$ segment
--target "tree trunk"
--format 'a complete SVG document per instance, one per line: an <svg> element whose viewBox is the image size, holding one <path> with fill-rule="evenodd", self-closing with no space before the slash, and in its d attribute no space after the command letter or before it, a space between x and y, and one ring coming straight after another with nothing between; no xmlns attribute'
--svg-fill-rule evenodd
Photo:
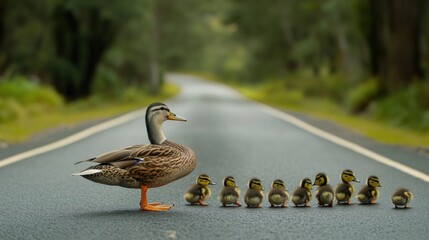
<svg viewBox="0 0 429 240"><path fill-rule="evenodd" d="M371 74L375 76L379 76L381 82L387 89L386 78L386 43L387 45L386 36L387 29L386 18L386 1L382 0L368 0L369 4L370 17L370 21L367 38L368 40L370 56L370 68Z"/></svg>
<svg viewBox="0 0 429 240"><path fill-rule="evenodd" d="M418 0L411 1L405 0L391 0L389 5L389 36L387 61L388 65L387 72L387 78L389 82L388 88L390 92L394 92L405 87L414 79L421 76L421 70L419 65L420 51L419 39L420 33L419 23L420 21L420 1Z"/></svg>
<svg viewBox="0 0 429 240"><path fill-rule="evenodd" d="M159 91L160 87L160 83L159 50L159 36L160 32L159 28L160 20L160 10L157 3L155 1L154 4L153 9L152 28L150 38L151 43L150 64L150 72L151 70L150 79L150 93L153 94L157 94Z"/></svg>

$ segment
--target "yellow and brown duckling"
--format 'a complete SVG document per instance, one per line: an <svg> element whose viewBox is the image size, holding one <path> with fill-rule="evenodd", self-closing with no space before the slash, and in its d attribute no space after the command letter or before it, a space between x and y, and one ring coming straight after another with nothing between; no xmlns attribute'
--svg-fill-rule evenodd
<svg viewBox="0 0 429 240"><path fill-rule="evenodd" d="M228 205L234 205L239 207L242 206L239 202L240 192L239 188L236 184L234 177L230 176L228 176L224 178L223 183L224 186L221 191L219 195L219 199L221 203L224 207Z"/></svg>
<svg viewBox="0 0 429 240"><path fill-rule="evenodd" d="M288 195L287 190L283 181L279 179L275 180L274 180L272 184L272 188L270 190L267 195L268 200L270 203L272 208L273 207L279 207L286 208L286 200L287 202L289 196Z"/></svg>
<svg viewBox="0 0 429 240"><path fill-rule="evenodd" d="M374 176L371 176L367 178L366 185L359 192L357 196L357 199L363 204L375 204L376 201L379 195L379 192L378 187L381 187L380 182L378 177Z"/></svg>
<svg viewBox="0 0 429 240"><path fill-rule="evenodd" d="M312 181L308 178L304 178L301 182L299 187L295 190L292 196L291 200L295 205L296 206L302 206L309 207L309 201L311 200L312 196L311 190L312 188Z"/></svg>
<svg viewBox="0 0 429 240"><path fill-rule="evenodd" d="M248 208L260 208L264 196L263 191L263 187L260 179L254 178L253 178L249 181L248 185L248 189L245 195L244 200Z"/></svg>
<svg viewBox="0 0 429 240"><path fill-rule="evenodd" d="M171 209L172 205L162 205L159 203L148 203L146 194L148 189L162 186L181 178L193 171L196 165L196 158L194 152L186 146L167 140L162 130L162 125L166 120L181 121L186 121L186 119L171 112L167 105L160 103L153 103L147 108L145 117L148 136L151 144L143 144L131 146L122 149L109 152L77 163L87 162L99 164L72 175L80 176L97 183L109 185L114 185L129 188L141 189L140 208L143 211L166 211Z"/></svg>
<svg viewBox="0 0 429 240"><path fill-rule="evenodd" d="M344 204L351 205L351 196L353 195L354 191L354 187L349 183L353 182L357 182L359 183L360 181L356 179L354 172L351 170L347 169L342 172L341 177L342 183L338 184L335 191L335 195L337 202L337 204Z"/></svg>
<svg viewBox="0 0 429 240"><path fill-rule="evenodd" d="M196 184L192 185L184 195L184 199L189 203L192 205L208 206L209 205L203 202L208 199L211 195L211 191L208 186L209 185L216 185L211 180L209 176L205 174L203 174L198 176L196 180Z"/></svg>
<svg viewBox="0 0 429 240"><path fill-rule="evenodd" d="M413 199L413 195L410 190L404 188L400 188L395 191L391 198L392 202L395 206L395 208L401 207L406 208L408 207L409 202Z"/></svg>
<svg viewBox="0 0 429 240"><path fill-rule="evenodd" d="M318 173L315 178L314 185L318 186L317 192L316 190L315 196L318 201L318 205L321 206L326 206L331 207L333 206L334 196L334 192L332 188L328 183L328 178L326 174L324 173Z"/></svg>

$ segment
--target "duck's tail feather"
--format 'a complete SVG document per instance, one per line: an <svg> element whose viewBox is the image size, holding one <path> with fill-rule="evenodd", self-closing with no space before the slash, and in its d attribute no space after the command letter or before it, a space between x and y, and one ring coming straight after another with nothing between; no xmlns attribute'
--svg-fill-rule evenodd
<svg viewBox="0 0 429 240"><path fill-rule="evenodd" d="M77 173L73 173L72 176L81 176L90 175L102 172L102 170L98 169L88 169Z"/></svg>

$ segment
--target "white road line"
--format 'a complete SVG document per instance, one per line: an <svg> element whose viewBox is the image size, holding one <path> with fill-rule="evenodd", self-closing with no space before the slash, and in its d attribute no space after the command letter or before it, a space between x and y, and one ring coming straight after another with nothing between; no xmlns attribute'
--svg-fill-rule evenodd
<svg viewBox="0 0 429 240"><path fill-rule="evenodd" d="M346 140L331 134L306 123L303 121L284 112L280 111L276 109L260 103L256 102L264 112L270 115L285 121L302 129L319 137L327 140L331 142L353 151L369 158L403 172L417 178L429 183L429 175L397 162L397 161L390 159L365 148Z"/></svg>
<svg viewBox="0 0 429 240"><path fill-rule="evenodd" d="M144 116L145 110L141 109L118 117L113 119L94 126L72 135L57 141L34 149L21 153L17 154L7 158L0 160L0 168L20 161L38 155L60 148L76 142L83 139L100 132L113 127L117 126L135 119L139 117Z"/></svg>

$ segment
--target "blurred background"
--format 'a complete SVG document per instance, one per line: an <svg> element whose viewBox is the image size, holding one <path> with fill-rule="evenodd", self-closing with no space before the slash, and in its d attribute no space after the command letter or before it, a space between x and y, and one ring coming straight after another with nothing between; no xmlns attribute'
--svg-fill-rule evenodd
<svg viewBox="0 0 429 240"><path fill-rule="evenodd" d="M367 128L374 122L394 129L399 134L385 137L395 139L408 133L424 137L412 145L429 145L429 2L424 0L276 0L269 1L249 0L244 1L232 0L200 1L196 0L37 0L0 0L0 142L20 142L33 133L52 126L106 116L133 109L155 99L163 99L175 94L178 89L162 81L167 72L182 72L229 84L247 96L273 105L321 116L337 116L352 125L360 125L349 118L367 119ZM372 134L383 135L387 134L378 132Z"/></svg>

